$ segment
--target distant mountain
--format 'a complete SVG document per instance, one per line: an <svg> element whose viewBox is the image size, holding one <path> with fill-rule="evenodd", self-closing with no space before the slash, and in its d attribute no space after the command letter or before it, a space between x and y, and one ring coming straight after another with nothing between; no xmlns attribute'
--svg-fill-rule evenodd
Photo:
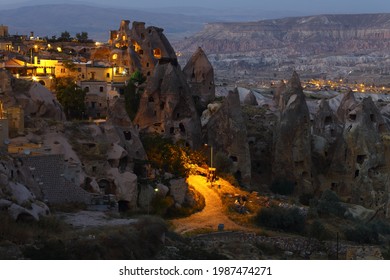
<svg viewBox="0 0 390 280"><path fill-rule="evenodd" d="M166 12L162 13L128 9L93 7L88 5L62 4L57 5L42 5L28 6L6 10L0 10L0 24L7 25L11 34L28 34L33 30L37 36L45 37L55 35L59 36L61 32L66 31L70 32L72 36L79 32L86 31L92 39L103 41L108 40L109 31L118 29L121 19L127 19L131 21L144 21L148 26L152 25L164 28L165 32L169 37L182 36L194 33L202 29L204 23L213 20L209 17L184 15Z"/></svg>
<svg viewBox="0 0 390 280"><path fill-rule="evenodd" d="M267 50L271 53L279 53L285 55L311 55L327 53L365 53L375 51L387 51L390 47L390 14L355 14L353 15L325 15L287 18L271 20L264 20L255 22L217 23L208 23L202 31L186 39L175 45L176 49L184 52L194 51L196 47L201 46L208 53L220 54L225 53L247 53L251 52L258 53Z"/></svg>
<svg viewBox="0 0 390 280"><path fill-rule="evenodd" d="M174 7L152 8L133 8L108 7L116 3L106 3L106 7L101 5L89 3L86 1L82 4L77 4L73 1L69 0L67 4L39 4L47 0L37 0L33 2L15 2L15 4L0 7L0 24L9 26L11 34L28 34L33 30L37 36L48 36L57 35L66 30L74 36L77 32L87 31L92 39L103 41L108 39L109 30L118 28L120 20L125 19L132 21L144 21L148 25L153 25L164 28L166 34L170 40L180 39L194 34L202 29L205 23L214 22L251 21L269 18L277 18L295 15L301 15L300 12L292 11L268 11L261 9L250 9L245 7L234 9L223 7L215 9L200 7ZM126 7L132 4L127 2Z"/></svg>

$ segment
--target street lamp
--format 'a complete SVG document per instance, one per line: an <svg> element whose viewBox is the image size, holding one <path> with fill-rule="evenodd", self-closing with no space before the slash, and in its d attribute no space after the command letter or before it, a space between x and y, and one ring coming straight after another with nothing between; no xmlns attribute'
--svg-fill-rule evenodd
<svg viewBox="0 0 390 280"><path fill-rule="evenodd" d="M213 168L213 146L211 145L205 144L206 148L208 145L210 148L210 167L208 168L207 181L208 183L209 179L212 187L212 182L215 180L216 176L216 170L217 169Z"/></svg>
<svg viewBox="0 0 390 280"><path fill-rule="evenodd" d="M213 166L213 147L212 145L204 144L205 147L208 147L209 145L210 149L210 168L214 167Z"/></svg>
<svg viewBox="0 0 390 280"><path fill-rule="evenodd" d="M148 197L148 204L147 213L149 216L150 212L150 208L151 200L153 199L154 195L156 195L159 191L159 190L157 187L155 188L154 189L153 195L150 191Z"/></svg>

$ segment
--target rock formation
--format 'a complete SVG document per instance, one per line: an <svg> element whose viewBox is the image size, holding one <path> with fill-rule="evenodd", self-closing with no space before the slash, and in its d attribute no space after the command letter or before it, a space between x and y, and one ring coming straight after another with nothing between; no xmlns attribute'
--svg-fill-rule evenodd
<svg viewBox="0 0 390 280"><path fill-rule="evenodd" d="M196 111L189 87L181 70L179 65L174 62L170 62L166 63L160 62L156 67L153 75L147 83L145 91L141 97L139 109L135 118L134 122L139 128L141 132L152 133L157 133L167 138L171 138L175 141L184 140L186 144L194 148L200 147L201 135L200 121Z"/></svg>
<svg viewBox="0 0 390 280"><path fill-rule="evenodd" d="M145 28L145 22L132 22L132 28L129 27L130 21L122 19L119 30L111 31L110 42L111 46L115 47L110 56L110 62L114 65L121 67L128 68L132 72L138 70L142 72L144 76L151 76L152 73L159 60L168 60L173 61L177 60L176 54L169 42L163 33L163 29L152 26Z"/></svg>
<svg viewBox="0 0 390 280"><path fill-rule="evenodd" d="M112 168L108 172L108 178L114 181L114 186L113 194L115 194L118 201L125 201L128 205L129 209L135 209L137 206L137 198L138 194L137 183L137 176L129 171L120 172L118 168Z"/></svg>
<svg viewBox="0 0 390 280"><path fill-rule="evenodd" d="M2 88L4 94L0 97L4 109L12 107L19 107L24 110L24 115L28 116L44 118L49 118L55 120L62 121L66 120L62 107L58 102L50 91L39 83L33 83L26 81L16 79L2 72L0 76L0 84L2 84Z"/></svg>
<svg viewBox="0 0 390 280"><path fill-rule="evenodd" d="M274 133L274 154L272 170L274 178L279 179L286 179L295 182L297 187L298 192L312 191L312 176L311 145L311 128L309 112L298 75L294 72L292 78L288 83L285 91L281 93L279 104L281 113L280 120Z"/></svg>
<svg viewBox="0 0 390 280"><path fill-rule="evenodd" d="M388 202L388 191L387 187L389 164L388 159L390 155L388 150L389 144L388 138L389 130L378 109L370 97L364 99L360 102L357 102L352 92L345 96L340 105L338 112L340 118L344 119L345 123L342 138L337 145L337 149L334 155L330 172L328 177L334 179L330 184L339 194L344 196L353 203L359 204L369 208L374 208L382 206Z"/></svg>
<svg viewBox="0 0 390 280"><path fill-rule="evenodd" d="M251 178L251 165L246 127L241 108L238 91L236 89L234 92L230 91L219 110L211 115L205 127L206 141L208 144L212 145L216 154L220 152L226 155L232 163L233 167L230 172L234 173L241 179L242 183L249 185Z"/></svg>
<svg viewBox="0 0 390 280"><path fill-rule="evenodd" d="M146 154L139 136L138 130L134 127L125 109L125 105L123 97L118 97L109 108L107 121L104 127L105 132L110 142L111 143L120 145L125 151L127 153L123 157L128 157L130 161L137 159L146 159Z"/></svg>
<svg viewBox="0 0 390 280"><path fill-rule="evenodd" d="M200 99L200 103L204 106L206 105L215 98L214 72L213 66L212 66L203 50L199 47L189 60L186 65L183 69L183 72L191 89L192 95L199 99Z"/></svg>
<svg viewBox="0 0 390 280"><path fill-rule="evenodd" d="M0 163L0 210L6 210L10 217L11 217L15 220L24 219L32 219L36 221L39 221L41 217L49 215L50 211L46 204L38 199L33 192L33 190L22 184L17 182L20 171L14 169L17 169L12 159L4 156Z"/></svg>
<svg viewBox="0 0 390 280"><path fill-rule="evenodd" d="M313 171L315 171L315 176L319 176L319 174L326 174L332 161L335 152L339 143L343 130L343 124L339 120L330 107L327 100L322 100L317 111L313 121L312 138L312 149Z"/></svg>

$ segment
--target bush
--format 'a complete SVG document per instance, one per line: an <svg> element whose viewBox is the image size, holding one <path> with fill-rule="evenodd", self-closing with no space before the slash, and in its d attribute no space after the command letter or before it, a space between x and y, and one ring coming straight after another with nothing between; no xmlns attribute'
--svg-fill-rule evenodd
<svg viewBox="0 0 390 280"><path fill-rule="evenodd" d="M164 220L140 217L138 221L134 226L130 226L99 228L85 232L81 235L64 238L47 238L23 248L24 257L30 259L62 260L75 259L80 260L92 259L96 260L101 259L109 259L113 260L126 259L152 259L162 247L162 242L161 238L167 230Z"/></svg>
<svg viewBox="0 0 390 280"><path fill-rule="evenodd" d="M294 182L290 181L286 179L276 179L271 185L270 190L274 193L282 195L290 195L294 192L295 186Z"/></svg>
<svg viewBox="0 0 390 280"><path fill-rule="evenodd" d="M316 220L310 225L308 233L310 237L313 237L319 240L325 240L330 238L330 234L329 232L323 224L318 220Z"/></svg>
<svg viewBox="0 0 390 280"><path fill-rule="evenodd" d="M345 232L345 236L347 240L361 244L377 244L379 241L379 236L374 227L371 225L358 224L352 228L347 229Z"/></svg>
<svg viewBox="0 0 390 280"><path fill-rule="evenodd" d="M278 229L289 232L302 232L305 227L305 218L300 212L298 208L271 207L272 208L263 208L258 214L255 219L258 225Z"/></svg>
<svg viewBox="0 0 390 280"><path fill-rule="evenodd" d="M370 221L369 225L373 230L379 234L386 235L390 234L390 226L388 222L386 221L380 220L376 220L371 222Z"/></svg>
<svg viewBox="0 0 390 280"><path fill-rule="evenodd" d="M336 193L328 189L329 190L325 190L318 201L318 203L316 206L319 215L321 216L325 216L334 215L340 217L344 217L344 214L346 210L345 208L340 202L339 198Z"/></svg>
<svg viewBox="0 0 390 280"><path fill-rule="evenodd" d="M314 198L314 194L310 193L304 193L299 196L299 201L302 205L309 206L310 204L310 200Z"/></svg>
<svg viewBox="0 0 390 280"><path fill-rule="evenodd" d="M230 173L231 170L233 165L232 161L229 159L227 155L221 152L217 152L215 156L215 158L214 163L217 170L222 173Z"/></svg>

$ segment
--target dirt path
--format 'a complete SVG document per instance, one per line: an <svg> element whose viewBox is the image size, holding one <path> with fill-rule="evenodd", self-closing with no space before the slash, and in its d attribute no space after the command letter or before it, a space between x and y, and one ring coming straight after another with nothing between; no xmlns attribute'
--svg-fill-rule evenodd
<svg viewBox="0 0 390 280"><path fill-rule="evenodd" d="M186 218L172 220L172 222L175 227L175 231L182 234L188 232L196 230L204 229L217 230L219 224L224 224L224 230L246 230L246 228L239 225L230 220L225 214L221 199L215 191L209 187L209 183L206 183L206 178L198 175L196 176L193 175L188 178L188 183L204 196L205 200L205 205L204 209L200 212L194 214Z"/></svg>

